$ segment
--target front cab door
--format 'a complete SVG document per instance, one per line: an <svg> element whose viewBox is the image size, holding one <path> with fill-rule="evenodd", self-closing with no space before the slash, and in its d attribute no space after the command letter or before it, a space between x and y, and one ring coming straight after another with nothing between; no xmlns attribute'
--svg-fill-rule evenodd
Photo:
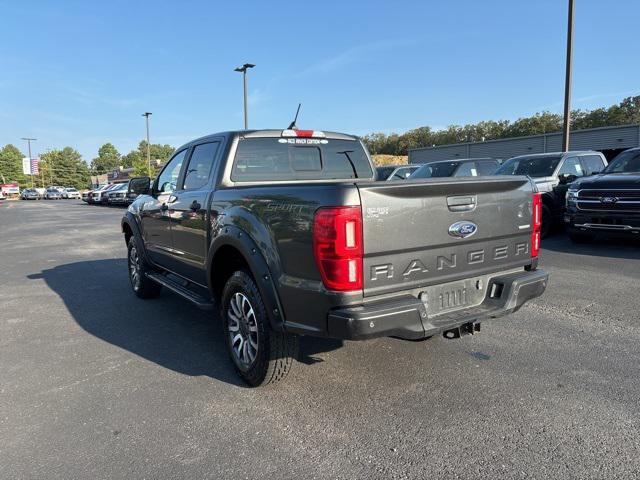
<svg viewBox="0 0 640 480"><path fill-rule="evenodd" d="M147 253L153 262L159 265L170 269L173 263L172 258L172 237L170 224L169 205L172 195L176 188L188 149L184 149L175 154L167 163L153 184L150 195L140 209L140 215L143 235Z"/></svg>

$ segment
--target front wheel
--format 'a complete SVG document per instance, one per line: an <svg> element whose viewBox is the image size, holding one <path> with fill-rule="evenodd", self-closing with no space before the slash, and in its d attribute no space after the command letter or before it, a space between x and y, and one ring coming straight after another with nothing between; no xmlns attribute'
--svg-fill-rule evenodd
<svg viewBox="0 0 640 480"><path fill-rule="evenodd" d="M128 270L130 282L134 293L140 298L156 298L161 292L162 286L146 276L146 272L149 272L149 267L139 251L134 237L132 236L128 242Z"/></svg>
<svg viewBox="0 0 640 480"><path fill-rule="evenodd" d="M241 378L251 386L255 387L275 383L284 379L289 372L298 351L298 337L289 333L276 331L271 328L265 305L258 289L252 277L248 272L241 270L236 272L228 279L223 292L221 313L227 348L236 370Z"/></svg>

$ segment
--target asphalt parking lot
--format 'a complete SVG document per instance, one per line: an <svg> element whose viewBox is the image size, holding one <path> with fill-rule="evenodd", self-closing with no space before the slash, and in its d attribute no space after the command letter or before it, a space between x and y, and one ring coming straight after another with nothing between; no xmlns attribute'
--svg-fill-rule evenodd
<svg viewBox="0 0 640 480"><path fill-rule="evenodd" d="M217 319L165 291L159 299L142 302L131 294L126 271L125 246L119 231L120 209L88 206L78 201L0 203L0 478L526 478L637 478L640 474L640 288L640 245L618 242L574 246L561 234L544 242L541 263L553 275L547 292L515 315L483 324L482 334L451 341L439 338L423 342L405 342L388 338L356 343L303 338L301 358L286 382L276 388L248 389L237 380L226 354Z"/></svg>

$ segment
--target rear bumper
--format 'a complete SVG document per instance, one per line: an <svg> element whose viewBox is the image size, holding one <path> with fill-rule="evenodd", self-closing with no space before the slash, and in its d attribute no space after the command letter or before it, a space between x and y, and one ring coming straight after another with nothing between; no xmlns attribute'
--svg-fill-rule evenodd
<svg viewBox="0 0 640 480"><path fill-rule="evenodd" d="M360 340L378 337L391 336L407 339L419 339L434 335L460 326L464 324L503 316L516 311L527 301L542 295L548 283L548 273L542 270L535 270L512 273L494 277L491 284L487 286L487 293L482 303L473 307L444 312L433 316L429 315L428 309L420 299L410 295L401 298L363 306L332 310L328 316L328 336L336 338L354 340ZM490 297L490 292L494 292L494 296Z"/></svg>

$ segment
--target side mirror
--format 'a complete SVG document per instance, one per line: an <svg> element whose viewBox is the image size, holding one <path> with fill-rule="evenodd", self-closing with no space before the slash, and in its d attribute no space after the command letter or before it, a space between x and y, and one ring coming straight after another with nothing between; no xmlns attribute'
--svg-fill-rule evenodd
<svg viewBox="0 0 640 480"><path fill-rule="evenodd" d="M557 178L559 178L559 182L561 185L565 185L570 183L574 181L578 178L576 175L568 174L562 174Z"/></svg>
<svg viewBox="0 0 640 480"><path fill-rule="evenodd" d="M137 177L130 180L128 190L128 194L145 195L150 193L150 177Z"/></svg>

